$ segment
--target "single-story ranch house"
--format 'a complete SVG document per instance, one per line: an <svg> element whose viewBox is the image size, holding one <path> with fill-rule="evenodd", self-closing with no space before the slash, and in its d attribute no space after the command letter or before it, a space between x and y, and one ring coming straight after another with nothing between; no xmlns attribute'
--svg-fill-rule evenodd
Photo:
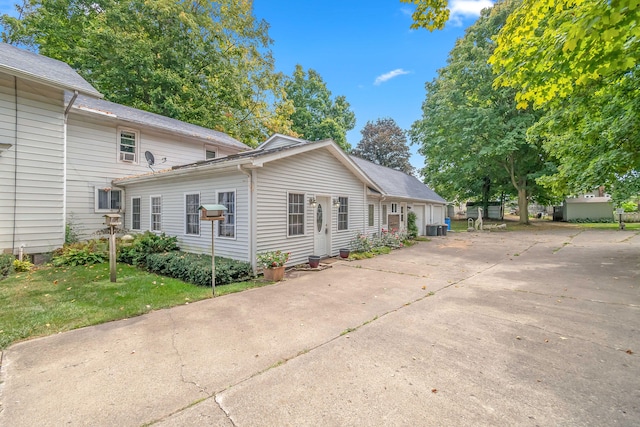
<svg viewBox="0 0 640 427"><path fill-rule="evenodd" d="M103 214L122 213L125 228L132 231L163 232L177 237L182 248L190 252L211 253L211 224L215 227L216 255L252 262L255 270L257 252L278 249L291 252L290 264L305 262L309 255L333 256L358 233L379 233L388 229L406 230L408 211L416 212L419 234L425 234L425 224L444 223L446 201L414 177L346 154L331 140L311 142L283 135L274 135L254 150L226 134L102 100L100 94L65 63L0 43L0 184L3 190L0 196L0 250L6 252L45 253L63 245L66 227L71 226L85 239L103 228ZM228 208L224 221L211 222L199 220L198 206L211 203L222 204Z"/></svg>

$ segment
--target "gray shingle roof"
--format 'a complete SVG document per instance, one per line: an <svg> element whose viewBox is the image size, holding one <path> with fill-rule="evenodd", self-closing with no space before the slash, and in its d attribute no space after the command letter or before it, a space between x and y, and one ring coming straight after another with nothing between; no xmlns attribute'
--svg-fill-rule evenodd
<svg viewBox="0 0 640 427"><path fill-rule="evenodd" d="M446 203L448 202L423 183L416 178L403 172L385 167L354 156L349 156L369 177L374 182L389 196L403 198L425 200Z"/></svg>
<svg viewBox="0 0 640 427"><path fill-rule="evenodd" d="M67 64L63 62L24 50L5 43L0 43L0 71L4 71L30 80L37 81L44 84L70 90L76 90L80 93L101 97L103 96Z"/></svg>
<svg viewBox="0 0 640 427"><path fill-rule="evenodd" d="M83 96L78 96L73 106L75 109L106 115L115 116L120 120L140 125L143 125L170 132L206 140L218 144L245 150L251 148L225 133L180 121L157 114L99 99Z"/></svg>

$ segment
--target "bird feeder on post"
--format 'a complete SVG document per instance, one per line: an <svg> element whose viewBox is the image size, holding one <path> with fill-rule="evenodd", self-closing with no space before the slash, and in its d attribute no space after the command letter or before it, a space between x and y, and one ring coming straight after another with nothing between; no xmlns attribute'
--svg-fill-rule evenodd
<svg viewBox="0 0 640 427"><path fill-rule="evenodd" d="M214 221L220 220L224 220L224 212L228 211L224 205L216 204L207 204L199 207L201 214L200 219L206 221L211 221L211 238L212 246L211 244L212 267L212 293L215 297L215 261L214 242L215 230Z"/></svg>
<svg viewBox="0 0 640 427"><path fill-rule="evenodd" d="M115 238L116 234L115 229L121 225L121 214L104 214L105 224L110 228L109 251L110 277L110 282L116 282L116 242Z"/></svg>

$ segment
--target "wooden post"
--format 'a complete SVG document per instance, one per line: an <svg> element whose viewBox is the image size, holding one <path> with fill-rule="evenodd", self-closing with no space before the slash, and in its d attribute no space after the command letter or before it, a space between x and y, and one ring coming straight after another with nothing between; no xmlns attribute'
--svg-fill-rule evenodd
<svg viewBox="0 0 640 427"><path fill-rule="evenodd" d="M116 244L115 227L110 225L109 255L110 275L110 281L116 283Z"/></svg>
<svg viewBox="0 0 640 427"><path fill-rule="evenodd" d="M211 221L212 230L211 233L212 249L211 247L212 263L212 294L215 298L215 276L216 278L215 269L215 254L214 247L215 225L216 221Z"/></svg>

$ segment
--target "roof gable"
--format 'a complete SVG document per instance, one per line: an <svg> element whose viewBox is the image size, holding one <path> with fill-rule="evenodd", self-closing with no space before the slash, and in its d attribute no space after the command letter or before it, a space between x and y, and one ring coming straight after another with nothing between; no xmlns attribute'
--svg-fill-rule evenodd
<svg viewBox="0 0 640 427"><path fill-rule="evenodd" d="M100 93L67 64L57 60L21 49L5 43L0 43L0 71L49 86L70 90L97 97L103 97Z"/></svg>
<svg viewBox="0 0 640 427"><path fill-rule="evenodd" d="M376 164L354 156L350 156L353 161L374 181L386 196L411 199L417 199L444 203L448 202L415 177L400 171Z"/></svg>
<svg viewBox="0 0 640 427"><path fill-rule="evenodd" d="M309 141L281 134L276 133L270 137L264 142L257 147L257 149L268 149L284 147L293 145L309 143Z"/></svg>

